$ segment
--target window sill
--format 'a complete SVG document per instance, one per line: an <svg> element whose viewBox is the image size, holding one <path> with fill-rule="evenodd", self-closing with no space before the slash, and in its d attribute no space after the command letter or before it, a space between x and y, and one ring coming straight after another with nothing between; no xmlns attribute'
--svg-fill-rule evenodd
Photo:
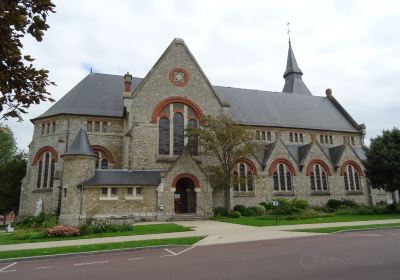
<svg viewBox="0 0 400 280"><path fill-rule="evenodd" d="M156 160L156 162L173 162L177 160L180 155L157 155ZM201 163L200 156L196 155L198 156L191 156L197 163Z"/></svg>
<svg viewBox="0 0 400 280"><path fill-rule="evenodd" d="M134 200L139 201L143 200L143 197L128 196L125 196L125 200Z"/></svg>
<svg viewBox="0 0 400 280"><path fill-rule="evenodd" d="M319 196L330 195L332 194L328 191L312 191L311 194L313 196Z"/></svg>
<svg viewBox="0 0 400 280"><path fill-rule="evenodd" d="M99 200L109 201L113 201L118 200L118 197L99 197Z"/></svg>
<svg viewBox="0 0 400 280"><path fill-rule="evenodd" d="M361 191L346 191L345 194L348 195L362 195L365 194Z"/></svg>
<svg viewBox="0 0 400 280"><path fill-rule="evenodd" d="M39 188L41 189L36 189L31 192L35 193L42 193L53 192L53 188Z"/></svg>
<svg viewBox="0 0 400 280"><path fill-rule="evenodd" d="M243 192L235 191L234 193L234 197L254 197L255 195L254 191L252 192Z"/></svg>
<svg viewBox="0 0 400 280"><path fill-rule="evenodd" d="M274 191L273 196L295 196L294 192L292 191L282 192L284 191L278 192L280 191Z"/></svg>

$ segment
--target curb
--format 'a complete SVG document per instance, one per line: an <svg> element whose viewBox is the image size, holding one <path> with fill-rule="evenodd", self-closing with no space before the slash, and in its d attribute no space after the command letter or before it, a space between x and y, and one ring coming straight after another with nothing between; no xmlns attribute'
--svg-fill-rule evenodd
<svg viewBox="0 0 400 280"><path fill-rule="evenodd" d="M0 263L5 263L18 261L19 262L23 262L39 260L51 259L68 258L72 258L82 256L88 256L95 255L108 254L133 251L134 252L138 251L162 249L172 247L185 247L195 245L180 245L170 244L168 245L159 245L143 247L139 247L119 249L105 250L74 253L62 254L47 255L35 256L15 258L0 259Z"/></svg>

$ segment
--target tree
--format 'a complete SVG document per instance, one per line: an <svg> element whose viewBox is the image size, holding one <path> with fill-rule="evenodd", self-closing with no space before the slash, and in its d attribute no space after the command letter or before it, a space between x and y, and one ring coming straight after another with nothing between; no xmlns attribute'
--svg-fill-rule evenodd
<svg viewBox="0 0 400 280"><path fill-rule="evenodd" d="M383 131L382 135L372 138L370 146L366 153L367 160L364 163L366 170L366 174L370 181L373 188L382 188L388 192L393 192L400 189L400 130L394 127L391 131L387 130Z"/></svg>
<svg viewBox="0 0 400 280"><path fill-rule="evenodd" d="M49 13L54 13L55 5L49 0L2 0L0 3L0 43L0 112L3 118L15 118L22 119L21 114L26 113L26 109L32 104L38 104L42 101L55 101L49 97L50 93L46 89L47 86L55 83L48 81L48 71L44 69L38 69L34 68L32 62L35 60L29 55L21 53L23 46L21 40L27 33L34 37L38 42L42 41L44 33L49 27L46 21Z"/></svg>
<svg viewBox="0 0 400 280"><path fill-rule="evenodd" d="M9 211L18 211L20 192L21 181L25 175L26 166L27 162L25 153L19 152L18 154L14 138L12 132L8 128L0 127L0 192L0 213L5 213Z"/></svg>
<svg viewBox="0 0 400 280"><path fill-rule="evenodd" d="M232 171L234 163L240 161L240 159L251 154L252 150L250 143L254 136L245 128L237 124L225 115L221 115L216 117L211 116L207 116L202 120L202 125L197 128L187 128L188 144L189 151L191 144L197 145L197 142L201 148L202 153L206 156L210 157L210 162L215 163L210 165L206 168L214 174L213 179L214 185L223 189L224 195L224 204L228 212L231 210L230 197L232 182Z"/></svg>

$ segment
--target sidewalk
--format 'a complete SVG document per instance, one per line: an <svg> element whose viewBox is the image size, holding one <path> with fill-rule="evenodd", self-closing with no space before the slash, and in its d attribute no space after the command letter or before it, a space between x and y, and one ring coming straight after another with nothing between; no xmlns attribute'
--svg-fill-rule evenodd
<svg viewBox="0 0 400 280"><path fill-rule="evenodd" d="M287 230L310 228L318 228L343 226L362 225L379 224L400 223L400 219L394 219L390 220L364 221L335 223L313 224L257 227L233 224L208 220L200 221L190 221L174 222L177 224L188 227L192 227L194 231L184 232L153 234L145 235L125 236L85 239L45 242L16 244L8 245L0 245L0 251L21 250L70 246L130 241L157 239L174 238L198 236L208 236L195 245L199 246L221 244L262 240L276 239L309 236L322 235L318 233L292 232Z"/></svg>

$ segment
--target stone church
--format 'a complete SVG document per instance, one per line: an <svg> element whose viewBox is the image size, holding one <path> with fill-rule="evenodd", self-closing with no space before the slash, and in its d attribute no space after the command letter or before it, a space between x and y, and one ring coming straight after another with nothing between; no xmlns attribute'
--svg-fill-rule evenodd
<svg viewBox="0 0 400 280"><path fill-rule="evenodd" d="M371 189L366 179L363 165L365 125L357 123L335 98L329 88L324 96L314 96L302 80L302 73L296 61L290 41L282 92L275 92L216 86L212 84L182 39L174 39L145 77L137 79L128 73L123 76L95 73L90 73L46 112L31 120L34 125L33 139L29 146L29 160L27 173L22 183L19 215L25 217L38 211L60 214L60 223L75 224L87 217L108 217L116 220L137 219L165 220L182 216L197 218L213 216L213 207L223 206L223 193L210 182L210 174L204 171L208 161L199 149L184 149L188 141L184 135L185 126L197 127L203 116L226 114L254 136L254 142L263 148L234 165L232 176L242 179L232 185L231 205L242 204L249 206L279 198L308 200L312 205L323 205L330 199L349 199L362 204L370 204L386 199L386 192Z"/></svg>

